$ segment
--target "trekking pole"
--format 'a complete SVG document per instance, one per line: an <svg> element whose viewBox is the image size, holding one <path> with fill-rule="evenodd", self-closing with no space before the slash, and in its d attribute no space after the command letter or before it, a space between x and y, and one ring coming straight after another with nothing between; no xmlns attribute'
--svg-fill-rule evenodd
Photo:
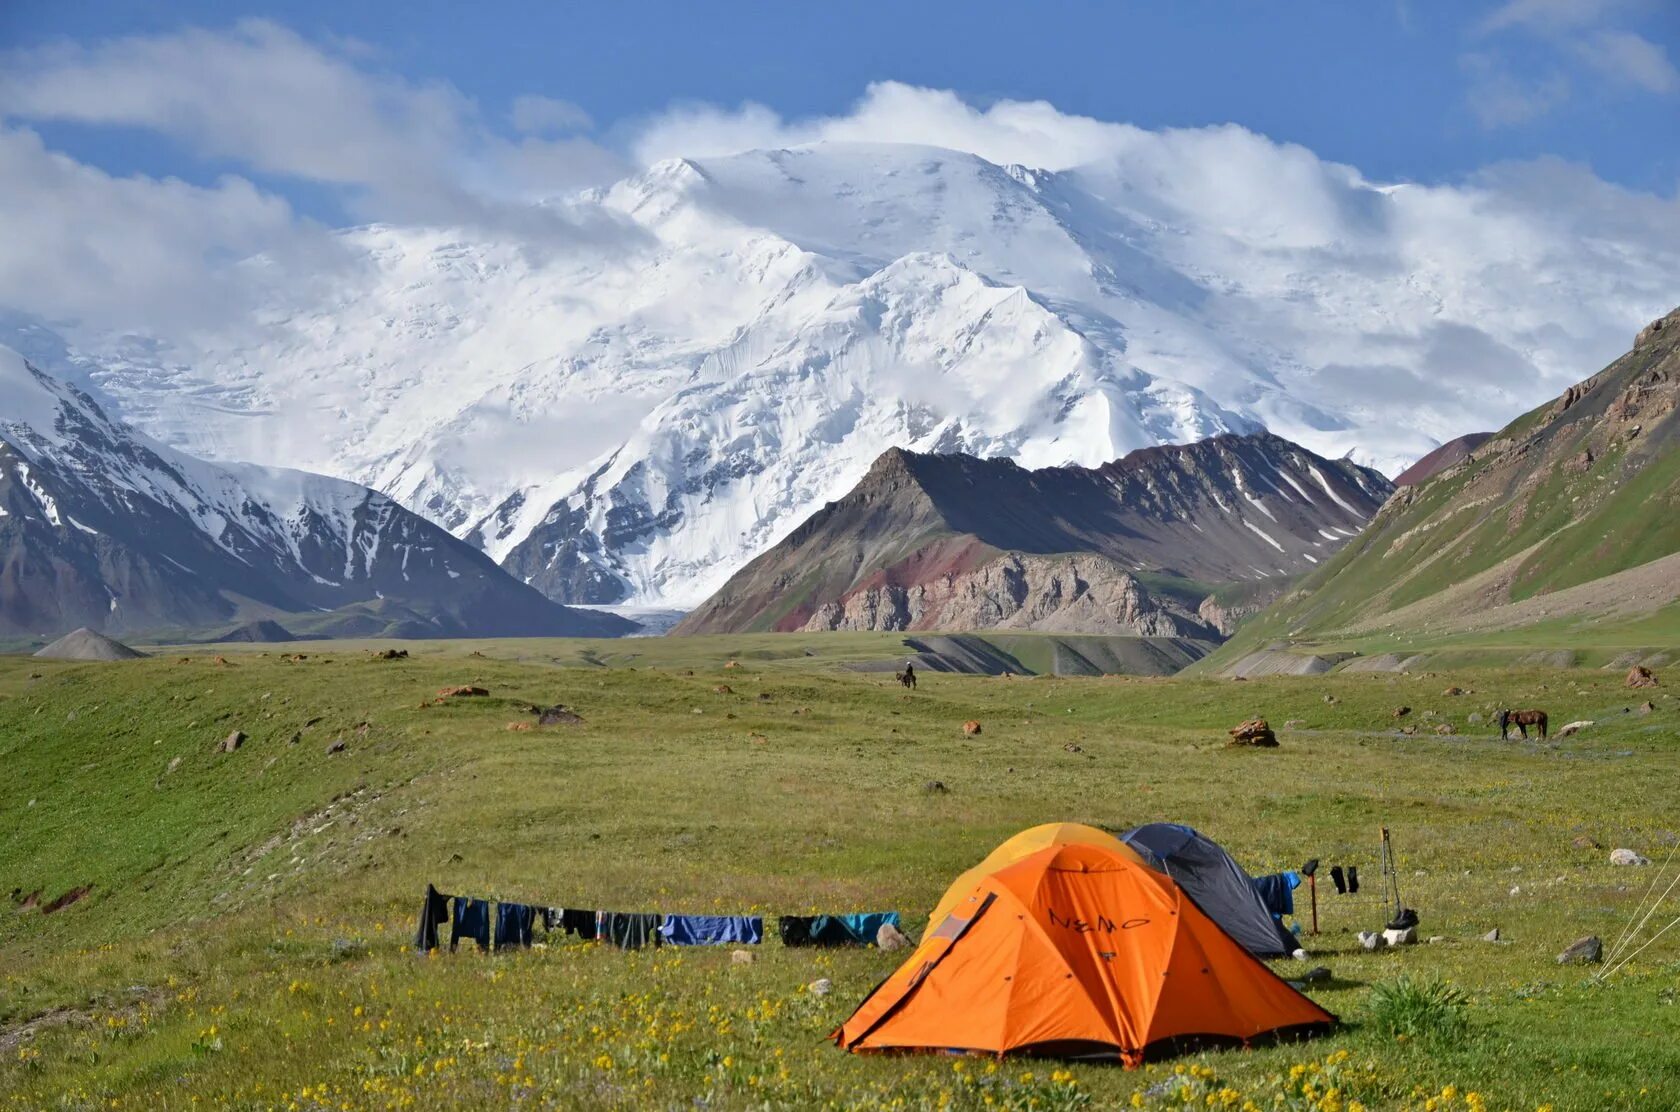
<svg viewBox="0 0 1680 1112"><path fill-rule="evenodd" d="M1391 845L1390 834L1387 826L1380 827L1382 865L1385 893L1385 904L1391 894L1393 901L1393 910L1390 921L1397 920L1403 910L1398 883L1398 872Z"/></svg>
<svg viewBox="0 0 1680 1112"><path fill-rule="evenodd" d="M1318 912L1316 889L1316 869L1314 873L1308 876L1311 907L1311 934L1316 937L1319 933Z"/></svg>

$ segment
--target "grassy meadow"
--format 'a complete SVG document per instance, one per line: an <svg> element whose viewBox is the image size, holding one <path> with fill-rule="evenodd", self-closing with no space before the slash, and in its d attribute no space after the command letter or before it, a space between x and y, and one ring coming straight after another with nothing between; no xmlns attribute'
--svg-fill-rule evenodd
<svg viewBox="0 0 1680 1112"><path fill-rule="evenodd" d="M381 661L355 643L176 650L145 661L93 665L0 656L0 890L0 1108L1000 1108L1575 1109L1680 1107L1680 930L1668 933L1603 985L1553 957L1583 934L1614 942L1680 834L1680 684L1630 692L1620 670L1511 668L1259 680L924 676L917 692L836 664L898 654L894 636L786 636L593 642L408 643L409 660ZM771 940L745 965L724 949L618 950L564 942L509 956L409 951L423 889L617 910L784 913L898 908L915 936L946 883L1014 831L1058 819L1122 829L1151 820L1188 821L1220 841L1253 873L1296 867L1308 856L1360 868L1362 892L1343 897L1321 876L1320 935L1306 943L1335 979L1310 990L1345 1026L1315 1042L1186 1056L1137 1070L1014 1059L850 1056L824 1038L898 961L883 952L788 950ZM1382 926L1376 832L1392 828L1405 900L1437 942L1368 955L1353 935ZM1377 1002L1402 975L1461 989L1463 1023L1394 1034ZM1483 719L1499 705L1544 706L1555 727L1580 718L1596 724L1569 738L1501 743ZM1224 730L1258 713L1280 730L1277 751L1226 750ZM511 731L553 702L571 706L583 725ZM1618 845L1654 858L1650 869L1611 867ZM432 702L440 687L482 685L490 696ZM85 885L86 896L47 915L39 905ZM248 736L235 753L217 746L234 729Z"/></svg>

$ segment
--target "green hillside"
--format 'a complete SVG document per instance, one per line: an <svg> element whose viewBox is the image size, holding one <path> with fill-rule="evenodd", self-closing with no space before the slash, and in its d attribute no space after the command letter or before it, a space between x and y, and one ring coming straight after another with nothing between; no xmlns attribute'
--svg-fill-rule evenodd
<svg viewBox="0 0 1680 1112"><path fill-rule="evenodd" d="M916 693L837 660L865 648L843 637L779 635L773 657L754 658L755 639L721 637L622 642L427 643L390 662L343 643L194 650L110 665L0 657L0 886L14 894L0 921L0 1108L935 1108L1183 1107L1183 1085L1199 1107L1321 1108L1332 1086L1338 1108L1464 1108L1470 1090L1489 1108L1673 1107L1680 1102L1680 1050L1667 1038L1679 944L1664 938L1604 989L1552 961L1564 944L1591 932L1612 939L1635 908L1647 873L1610 867L1607 849L1625 844L1663 861L1674 818L1643 789L1680 776L1674 700L1657 691L1653 714L1622 713L1634 700L1615 673L1471 670L1451 677L1473 695L1443 698L1446 677L1342 676L1256 680L993 678L926 674ZM1295 866L1308 855L1361 866L1362 895L1319 894L1324 934L1308 943L1336 978L1313 993L1348 1024L1321 1043L1189 1056L1132 1073L1101 1065L845 1056L823 1038L896 962L889 953L762 948L749 966L722 952L667 950L631 955L576 942L492 959L465 952L419 960L405 950L423 888L629 910L798 912L896 907L914 934L948 880L1012 832L1051 819L1122 827L1153 820L1188 821L1220 839L1255 872ZM1396 1042L1372 1022L1371 988L1403 974L1449 980L1469 993L1467 1033L1443 1043ZM1366 955L1352 932L1381 924L1374 839L1379 822L1395 829L1406 899L1441 943ZM1501 743L1471 716L1540 702L1558 722L1589 717L1599 726L1551 743ZM1280 750L1227 751L1225 729L1258 712L1281 728ZM583 724L526 731L530 705L568 704ZM435 702L440 687L482 685L490 694ZM1397 734L1391 709L1413 706L1417 736ZM86 896L48 915L39 905L87 885ZM231 754L217 747L236 728L248 738ZM1509 945L1478 941L1498 925Z"/></svg>
<svg viewBox="0 0 1680 1112"><path fill-rule="evenodd" d="M1622 633L1625 648L1649 643L1638 630L1661 629L1655 644L1675 646L1674 601L1680 598L1680 384L1680 313L1671 325L1644 336L1634 350L1568 393L1518 419L1461 463L1393 497L1361 535L1200 666L1214 670L1270 643L1359 649L1490 644L1533 627L1545 627L1538 638L1556 648L1607 643Z"/></svg>

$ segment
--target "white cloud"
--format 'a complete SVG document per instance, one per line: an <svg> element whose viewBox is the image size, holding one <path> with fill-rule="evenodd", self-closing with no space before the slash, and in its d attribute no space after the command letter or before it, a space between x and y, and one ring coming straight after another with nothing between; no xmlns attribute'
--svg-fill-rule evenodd
<svg viewBox="0 0 1680 1112"><path fill-rule="evenodd" d="M1461 56L1460 65L1470 81L1465 100L1484 129L1522 124L1543 116L1568 99L1571 89L1569 79L1559 72L1534 81L1524 81L1511 72L1497 55L1484 52L1475 52Z"/></svg>
<svg viewBox="0 0 1680 1112"><path fill-rule="evenodd" d="M318 44L270 21L245 19L226 31L198 29L7 53L0 57L0 118L136 127L161 133L201 156L237 161L254 172L338 186L348 211L366 220L453 223L596 243L608 230L570 225L564 208L530 209L532 199L609 179L625 167L620 158L585 137L548 141L540 135L586 127L589 119L575 106L545 97L522 97L514 106L514 116L531 135L511 142L487 127L470 99L449 85L414 82L371 68L370 51L353 43Z"/></svg>
<svg viewBox="0 0 1680 1112"><path fill-rule="evenodd" d="M511 106L510 119L515 129L524 134L549 134L585 131L593 127L593 121L586 111L574 103L545 96L530 94L516 97Z"/></svg>
<svg viewBox="0 0 1680 1112"><path fill-rule="evenodd" d="M350 263L324 228L296 218L286 202L237 177L225 177L209 187L142 177L117 178L48 149L33 131L0 129L0 244L0 304L50 319L74 318L94 321L101 330L165 332L217 324L248 310L259 289L278 271L293 288L303 288ZM257 256L260 265L240 263Z"/></svg>
<svg viewBox="0 0 1680 1112"><path fill-rule="evenodd" d="M463 142L471 106L457 91L441 85L419 85L359 68L351 59L326 50L271 22L247 19L226 32L200 29L9 53L0 72L0 114L29 119L132 126L161 131L204 155L238 160L257 171L343 185L378 187L417 177L429 180L442 173Z"/></svg>
<svg viewBox="0 0 1680 1112"><path fill-rule="evenodd" d="M1624 5L1616 0L1509 0L1481 22L1480 27L1485 33L1520 27L1553 31L1562 30L1594 24Z"/></svg>
<svg viewBox="0 0 1680 1112"><path fill-rule="evenodd" d="M1484 128L1521 124L1545 115L1571 97L1571 84L1563 69L1590 72L1595 84L1659 95L1680 91L1680 76L1661 45L1625 26L1639 19L1649 5L1631 0L1510 0L1474 26L1475 33L1488 41L1486 48L1460 56L1468 81L1466 99ZM1499 39L1520 31L1541 44L1552 56L1543 75L1525 79L1513 73L1514 64Z"/></svg>
<svg viewBox="0 0 1680 1112"><path fill-rule="evenodd" d="M1607 30L1595 33L1576 43L1576 48L1586 61L1605 76L1657 94L1671 93L1680 88L1680 74L1669 60L1663 47L1631 32Z"/></svg>

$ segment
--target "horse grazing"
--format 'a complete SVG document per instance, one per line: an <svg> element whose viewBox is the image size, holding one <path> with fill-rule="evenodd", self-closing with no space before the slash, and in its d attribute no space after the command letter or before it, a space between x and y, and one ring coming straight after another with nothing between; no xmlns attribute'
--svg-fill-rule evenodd
<svg viewBox="0 0 1680 1112"><path fill-rule="evenodd" d="M1532 709L1522 710L1501 709L1497 718L1502 739L1507 738L1509 725L1517 725L1523 738L1528 739L1527 727L1532 725L1537 727L1538 736L1542 739L1547 739L1548 721L1545 711Z"/></svg>

